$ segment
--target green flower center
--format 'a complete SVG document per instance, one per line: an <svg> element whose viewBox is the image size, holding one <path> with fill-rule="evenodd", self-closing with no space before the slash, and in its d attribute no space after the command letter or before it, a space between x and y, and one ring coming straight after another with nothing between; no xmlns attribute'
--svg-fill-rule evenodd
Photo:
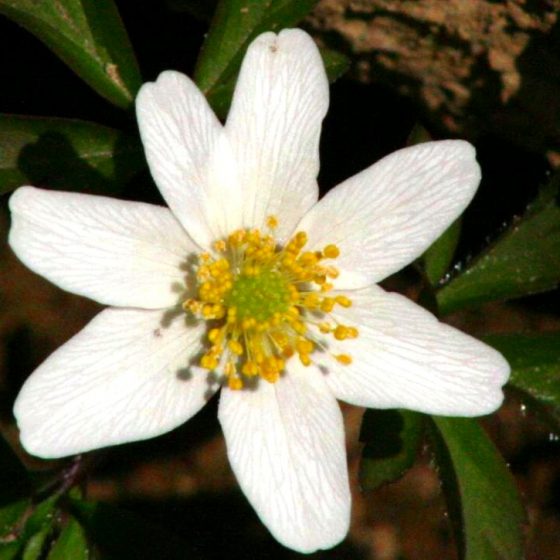
<svg viewBox="0 0 560 560"><path fill-rule="evenodd" d="M291 302L290 297L289 283L284 274L272 270L264 270L252 274L242 273L235 278L230 292L225 298L225 305L229 308L234 307L237 311L238 319L253 319L259 323L267 321L276 315L285 313L289 308Z"/></svg>

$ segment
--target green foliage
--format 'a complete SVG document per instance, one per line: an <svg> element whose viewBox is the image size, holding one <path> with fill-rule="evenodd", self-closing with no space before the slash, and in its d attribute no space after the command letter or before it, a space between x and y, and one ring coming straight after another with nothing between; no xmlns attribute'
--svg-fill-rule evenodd
<svg viewBox="0 0 560 560"><path fill-rule="evenodd" d="M495 300L504 300L554 289L560 281L560 174L557 174L541 193L537 199L529 208L523 218L515 222L498 240L479 256L459 275L441 289L437 295L440 311L444 314L472 305Z"/></svg>
<svg viewBox="0 0 560 560"><path fill-rule="evenodd" d="M453 261L453 257L459 240L461 229L461 220L457 219L426 251L423 256L424 269L427 279L431 286L437 286L438 283L449 269Z"/></svg>
<svg viewBox="0 0 560 560"><path fill-rule="evenodd" d="M512 373L510 379L510 385L528 394L542 404L560 408L560 332L555 332L537 334L511 334L486 336L483 340L498 350L506 357L512 368Z"/></svg>
<svg viewBox="0 0 560 560"><path fill-rule="evenodd" d="M23 530L19 535L18 539L21 543L23 560L36 560L42 557L42 553L46 548L46 544L49 536L54 527L57 512L56 505L59 497L55 495L48 498L41 502L33 508L33 512L27 520Z"/></svg>
<svg viewBox="0 0 560 560"><path fill-rule="evenodd" d="M19 542L16 541L12 542L0 542L0 560L13 560L17 558L20 552L21 547Z"/></svg>
<svg viewBox="0 0 560 560"><path fill-rule="evenodd" d="M63 529L50 551L47 560L88 560L90 557L88 546L84 530L81 526L75 519L71 517L66 525Z"/></svg>
<svg viewBox="0 0 560 560"><path fill-rule="evenodd" d="M406 410L377 410L367 409L361 422L360 439L365 444L362 454L362 459L360 471L360 483L362 488L366 490L372 490L385 483L391 482L402 476L414 463L422 437L424 425L424 416L419 413Z"/></svg>
<svg viewBox="0 0 560 560"><path fill-rule="evenodd" d="M520 560L523 556L521 529L525 519L514 481L503 459L479 424L474 419L433 417L432 434L437 468L441 477L451 519L459 546L462 560Z"/></svg>
<svg viewBox="0 0 560 560"><path fill-rule="evenodd" d="M125 29L121 21L113 0L58 0L37 2L36 0L0 0L0 13L5 15L38 37L78 75L101 95L116 105L125 108L130 106L141 83L138 67Z"/></svg>
<svg viewBox="0 0 560 560"><path fill-rule="evenodd" d="M328 48L321 48L320 51L328 78L331 83L335 81L345 73L349 69L350 61L346 56L339 52Z"/></svg>
<svg viewBox="0 0 560 560"><path fill-rule="evenodd" d="M45 548L45 544L50 531L50 525L46 525L41 529L30 537L25 544L22 556L22 560L38 560L40 559Z"/></svg>
<svg viewBox="0 0 560 560"><path fill-rule="evenodd" d="M53 188L94 191L104 193L117 192L130 177L146 166L140 142L136 139L116 130L92 123L78 120L0 115L0 195L23 184L46 185Z"/></svg>
<svg viewBox="0 0 560 560"><path fill-rule="evenodd" d="M271 0L264 2L257 0L221 0L218 5L207 37L199 57L195 74L196 81L217 114L223 117L227 112L241 63L248 45L258 34L267 31L277 31L283 28L294 26L306 16L318 0ZM334 80L347 70L349 62L345 56L335 51L324 49L322 53L329 80Z"/></svg>
<svg viewBox="0 0 560 560"><path fill-rule="evenodd" d="M21 520L31 504L30 499L25 497L9 501L6 491L2 491L1 496L3 504L0 508L0 541L5 540L10 540L10 536L16 531ZM7 478L3 470L1 474ZM13 480L17 483L17 479Z"/></svg>
<svg viewBox="0 0 560 560"><path fill-rule="evenodd" d="M13 558L19 558L23 560L37 560L45 558L49 560L85 560L89 559L88 546L84 532L77 521L70 516L63 513L59 506L61 498L60 494L55 494L33 506L30 500L20 500L26 507L19 510L19 518L9 526L9 531L0 537L0 560L7 560ZM3 520L0 516L0 528Z"/></svg>

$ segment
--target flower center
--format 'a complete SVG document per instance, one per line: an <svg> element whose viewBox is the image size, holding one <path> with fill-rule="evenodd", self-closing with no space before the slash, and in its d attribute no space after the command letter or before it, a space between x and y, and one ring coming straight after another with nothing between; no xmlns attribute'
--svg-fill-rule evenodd
<svg viewBox="0 0 560 560"><path fill-rule="evenodd" d="M343 294L329 295L333 287L329 280L339 276L337 268L324 262L336 260L340 250L334 245L326 245L322 251L302 251L308 240L305 232L297 232L284 247L278 245L271 233L277 225L276 218L270 217L267 223L270 233L263 233L259 230L236 230L226 238L214 243L214 256L207 253L200 254L196 275L198 296L183 303L184 310L208 322L208 346L200 361L202 368L218 371L226 376L230 389L241 389L247 378L259 376L270 382L276 382L284 369L286 360L296 353L304 366L312 364L311 355L315 352L328 351L324 338L330 334L338 341L358 337L357 328L340 324L330 315L335 306L349 307L352 301ZM347 353L332 356L344 365L351 364L351 358Z"/></svg>
<svg viewBox="0 0 560 560"><path fill-rule="evenodd" d="M257 272L252 270L240 274L234 279L231 291L224 297L224 302L227 308L237 308L237 315L241 320L252 319L259 323L267 321L277 314L284 314L290 306L290 298L289 283L286 277L274 269L266 268Z"/></svg>

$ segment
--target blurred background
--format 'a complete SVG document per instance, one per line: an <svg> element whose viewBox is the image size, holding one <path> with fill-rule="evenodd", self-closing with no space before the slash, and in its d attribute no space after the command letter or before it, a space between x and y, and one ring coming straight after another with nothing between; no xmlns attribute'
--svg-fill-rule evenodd
<svg viewBox="0 0 560 560"><path fill-rule="evenodd" d="M521 215L560 164L560 0L320 0L302 25L320 44L347 55L350 67L331 87L331 107L322 129L320 186L323 192L392 151L405 145L418 123L434 138L465 137L476 145L484 176L481 188L465 216L452 274L456 274ZM238 488L227 461L214 400L186 425L156 440L126 445L96 454L83 487L87 497L122 506L151 523L181 537L185 544L185 558L294 558L299 555L278 545L264 528ZM363 409L344 407L354 505L351 531L346 541L334 550L315 554L313 558L397 560L456 559L456 548L431 450L423 444L414 466L401 479L373 491L361 492L357 474L362 447L359 437ZM28 467L46 475L67 463L39 461L25 454L19 445L11 408L21 384L41 361L77 331L100 309L95 303L61 291L20 264L5 243L10 220L3 195L0 216L0 418L3 435ZM78 118L137 133L133 114L118 110L96 94L34 36L0 15L0 113ZM512 391L502 410L484 424L510 465L527 511L525 531L527 559L560 559L560 445L547 416L527 406L523 395ZM216 2L180 0L116 0L146 82L167 68L191 75ZM449 315L447 321L475 335L525 331L552 331L560 329L560 298L557 290L504 303L488 303ZM45 177L33 163L56 151L60 160L76 165L73 149L54 135L30 147L22 162L35 185L81 190L81 185L65 184L64 165L60 165L60 175ZM121 198L162 202L146 170L131 174L124 170L119 178ZM420 277L412 267L387 282L385 286L418 297ZM91 185L105 188L107 179L85 163L81 171Z"/></svg>

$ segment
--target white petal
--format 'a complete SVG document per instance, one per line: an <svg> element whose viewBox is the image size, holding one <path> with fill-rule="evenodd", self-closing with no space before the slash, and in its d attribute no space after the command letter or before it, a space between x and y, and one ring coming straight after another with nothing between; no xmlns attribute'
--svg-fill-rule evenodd
<svg viewBox="0 0 560 560"><path fill-rule="evenodd" d="M155 437L180 425L194 415L207 401L216 388L209 383L208 376L197 368L190 368L191 361L199 349L202 326L186 326L184 314L171 321L162 311L109 309L100 313L85 328L48 358L25 383L15 403L14 412L21 432L20 437L25 448L32 454L47 458L60 457L106 446Z"/></svg>
<svg viewBox="0 0 560 560"><path fill-rule="evenodd" d="M239 178L243 191L243 227L261 227L268 215L276 215L280 220L278 238L283 239L292 231L299 218L317 201L318 191L316 180L319 168L318 145L322 120L328 108L328 83L320 54L312 39L303 30L283 30L278 36L269 32L261 35L250 45L242 65L226 127L239 169Z"/></svg>
<svg viewBox="0 0 560 560"><path fill-rule="evenodd" d="M148 308L164 308L176 304L184 287L185 273L182 269L188 256L198 249L168 209L153 205L75 193L55 192L22 186L10 199L12 219L9 241L13 250L26 266L64 289L109 305Z"/></svg>
<svg viewBox="0 0 560 560"><path fill-rule="evenodd" d="M326 380L337 398L356 405L374 408L405 408L435 414L458 416L474 416L492 413L502 404L503 396L502 387L509 377L509 366L503 357L492 348L452 327L437 321L434 316L402 295L384 292L381 288L374 286L366 289L347 293L354 303L350 309L338 309L334 315L341 323L355 325L359 330L359 338L331 344L332 353L346 353L353 357L352 365L344 366L329 360Z"/></svg>
<svg viewBox="0 0 560 560"><path fill-rule="evenodd" d="M288 373L273 385L262 381L255 390L248 389L235 392L228 389L222 391L219 408L219 417L226 439L229 459L241 487L263 522L277 540L286 546L303 553L332 547L343 539L348 530L350 514L350 498L344 441L344 430L340 409L315 368L305 369L294 360L289 364Z"/></svg>
<svg viewBox="0 0 560 560"><path fill-rule="evenodd" d="M234 210L240 198L233 157L221 125L202 94L189 78L177 72L167 71L161 74L156 82L144 84L137 97L136 103L138 123L148 162L153 178L170 208L196 242L205 247L225 233L221 228L224 213L239 224L239 211Z"/></svg>
<svg viewBox="0 0 560 560"><path fill-rule="evenodd" d="M480 170L475 158L474 148L466 142L449 140L421 144L398 151L384 158L372 166L342 183L330 192L304 217L297 229L308 231L308 250L319 249L332 242L340 247L341 254L335 263L342 273L335 285L345 289L360 288L379 281L402 268L423 252L452 222L465 208L473 197L480 180Z"/></svg>

